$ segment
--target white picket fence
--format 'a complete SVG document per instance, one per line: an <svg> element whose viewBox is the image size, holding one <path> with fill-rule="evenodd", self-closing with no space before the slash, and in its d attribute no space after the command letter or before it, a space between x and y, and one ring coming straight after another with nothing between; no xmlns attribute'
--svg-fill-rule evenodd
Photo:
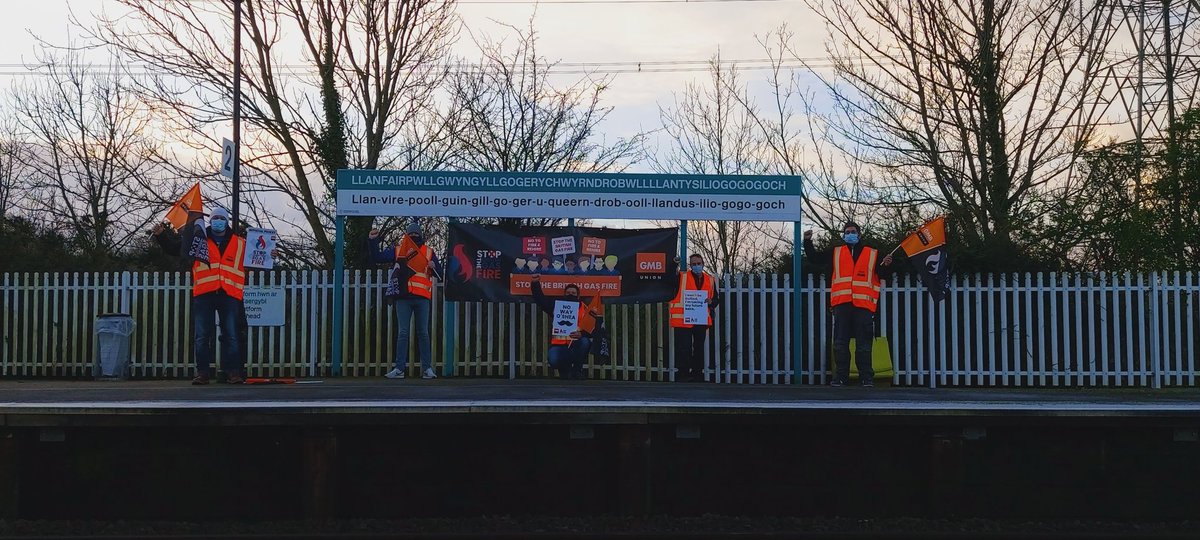
<svg viewBox="0 0 1200 540"><path fill-rule="evenodd" d="M894 368L893 384L914 386L1195 386L1200 363L1196 340L1200 333L1200 277L1195 273L1105 274L959 275L946 302L933 303L916 282L884 286L878 327L889 341ZM191 374L190 277L185 273L123 273L101 274L4 274L0 284L0 377L89 377L95 357L94 318L103 313L131 313L137 325L132 341L133 377L180 378ZM833 330L824 278L808 278L802 287L801 335L792 335L792 287L789 275L742 275L722 278L724 299L709 340L707 379L726 384L824 384ZM465 377L550 377L547 365L548 319L530 304L444 303L438 290L433 301L433 355L436 369ZM333 281L329 271L287 271L251 275L250 287L279 287L286 292L285 326L250 328L248 354L251 373L264 376L328 376L331 364ZM591 378L662 382L673 379L672 342L665 305L606 305L606 317L612 336L612 364L589 367ZM342 374L353 377L380 377L389 367L395 346L394 314L384 301L384 271L347 271ZM800 344L802 356L798 380L792 361L792 343Z"/></svg>

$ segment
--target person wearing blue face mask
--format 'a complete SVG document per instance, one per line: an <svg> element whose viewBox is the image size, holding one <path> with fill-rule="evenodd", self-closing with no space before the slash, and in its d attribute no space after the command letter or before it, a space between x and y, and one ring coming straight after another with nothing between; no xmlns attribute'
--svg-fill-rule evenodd
<svg viewBox="0 0 1200 540"><path fill-rule="evenodd" d="M704 258L697 253L689 256L688 269L680 273L680 283L676 297L670 304L670 325L673 331L675 348L675 364L677 371L676 382L699 382L703 380L704 347L708 331L712 327L714 310L720 305L720 292L716 285L716 277L704 271ZM684 299L685 291L706 291L708 310L707 320L702 323L687 323L685 316Z"/></svg>
<svg viewBox="0 0 1200 540"><path fill-rule="evenodd" d="M182 236L168 236L161 223L151 231L167 253L183 256L190 265L193 278L193 293L194 357L196 365L196 374L191 383L195 385L206 385L213 379L214 343L220 330L221 369L226 375L226 383L237 384L244 382L243 344L238 331L239 322L244 318L243 291L246 281L246 269L243 262L246 247L245 238L234 233L229 213L224 208L215 208L209 218L209 226L205 227L200 213L191 214Z"/></svg>
<svg viewBox="0 0 1200 540"><path fill-rule="evenodd" d="M811 230L805 232L803 242L806 258L815 265L828 264L832 267L831 303L834 317L834 334L833 345L837 368L830 386L842 387L848 382L850 356L849 343L852 338L856 341L855 358L860 376L860 384L865 387L874 387L874 374L872 364L872 343L874 339L874 318L878 308L881 288L881 280L890 277L892 258L890 254L881 258L878 250L862 245L861 229L857 223L849 220L843 228L842 238L845 244L824 252L817 252L813 244Z"/></svg>

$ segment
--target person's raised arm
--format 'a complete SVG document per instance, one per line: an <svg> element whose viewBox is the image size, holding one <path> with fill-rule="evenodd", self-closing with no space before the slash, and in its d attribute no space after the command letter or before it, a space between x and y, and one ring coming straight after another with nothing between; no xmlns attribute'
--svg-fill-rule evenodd
<svg viewBox="0 0 1200 540"><path fill-rule="evenodd" d="M373 263L384 264L393 263L396 259L394 250L388 246L382 244L382 240L378 229L373 229L369 232L368 239L368 253L369 261Z"/></svg>
<svg viewBox="0 0 1200 540"><path fill-rule="evenodd" d="M803 246L805 262L809 264L832 267L833 259L833 249L819 251L816 249L812 239L813 233L812 229L804 232L803 237Z"/></svg>
<svg viewBox="0 0 1200 540"><path fill-rule="evenodd" d="M879 279L890 282L896 274L906 271L910 269L911 264L907 262L907 258L897 258L892 254L882 254L876 266L876 273Z"/></svg>
<svg viewBox="0 0 1200 540"><path fill-rule="evenodd" d="M531 276L531 288L534 301L537 306L544 312L552 314L554 309L554 301L545 296L541 286L540 279L541 275L536 273Z"/></svg>
<svg viewBox="0 0 1200 540"><path fill-rule="evenodd" d="M166 254L174 256L180 255L182 244L182 237L174 231L169 229L164 223L159 223L154 226L150 232L151 236Z"/></svg>

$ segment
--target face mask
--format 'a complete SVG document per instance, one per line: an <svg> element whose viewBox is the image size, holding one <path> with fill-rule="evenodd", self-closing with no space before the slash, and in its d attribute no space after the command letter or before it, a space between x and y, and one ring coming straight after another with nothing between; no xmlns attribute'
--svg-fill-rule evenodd
<svg viewBox="0 0 1200 540"><path fill-rule="evenodd" d="M564 294L564 298L568 300L577 300L578 298L578 294L573 292L565 292Z"/></svg>
<svg viewBox="0 0 1200 540"><path fill-rule="evenodd" d="M410 237L414 242L415 244L419 246L423 246L425 243L423 236L419 235L410 235Z"/></svg>
<svg viewBox="0 0 1200 540"><path fill-rule="evenodd" d="M857 244L859 240L859 233L844 233L843 236L844 241L848 244Z"/></svg>
<svg viewBox="0 0 1200 540"><path fill-rule="evenodd" d="M226 220L221 219L211 220L211 227L215 233L222 233L226 230L227 224Z"/></svg>
<svg viewBox="0 0 1200 540"><path fill-rule="evenodd" d="M704 265L700 264L698 265L693 265L692 264L691 269L693 272L698 274L703 272Z"/></svg>

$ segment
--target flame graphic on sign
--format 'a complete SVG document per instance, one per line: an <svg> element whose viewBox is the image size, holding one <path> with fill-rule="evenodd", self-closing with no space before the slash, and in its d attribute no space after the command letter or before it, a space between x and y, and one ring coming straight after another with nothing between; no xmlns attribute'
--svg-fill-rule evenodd
<svg viewBox="0 0 1200 540"><path fill-rule="evenodd" d="M256 245L258 249L265 249L267 245L265 241L265 237L264 236L260 236L259 235L258 240Z"/></svg>
<svg viewBox="0 0 1200 540"><path fill-rule="evenodd" d="M465 253L465 249L463 244L459 244L454 246L453 256L458 266L458 272L464 282L470 281L473 276L473 266L470 258Z"/></svg>

